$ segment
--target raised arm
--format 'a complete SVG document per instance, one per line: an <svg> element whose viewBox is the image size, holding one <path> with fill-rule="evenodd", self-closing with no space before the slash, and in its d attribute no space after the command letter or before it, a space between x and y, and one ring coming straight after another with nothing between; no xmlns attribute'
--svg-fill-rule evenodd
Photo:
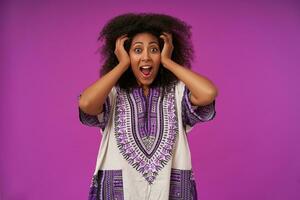
<svg viewBox="0 0 300 200"><path fill-rule="evenodd" d="M81 94L79 101L79 106L81 110L88 114L93 115L101 114L105 100L111 90L123 73L127 70L130 65L130 60L129 56L124 47L124 42L129 38L125 35L121 35L116 41L116 47L114 52L117 57L120 63L115 67L108 73L95 82L84 90Z"/></svg>
<svg viewBox="0 0 300 200"><path fill-rule="evenodd" d="M215 85L210 80L205 77L198 74L189 69L182 66L171 60L171 57L173 49L172 39L172 35L168 33L164 33L161 37L164 41L164 46L163 50L161 54L161 62L163 66L169 70L179 79L187 86L191 93L190 100L193 105L204 106L210 104L215 99L218 94L218 91Z"/></svg>

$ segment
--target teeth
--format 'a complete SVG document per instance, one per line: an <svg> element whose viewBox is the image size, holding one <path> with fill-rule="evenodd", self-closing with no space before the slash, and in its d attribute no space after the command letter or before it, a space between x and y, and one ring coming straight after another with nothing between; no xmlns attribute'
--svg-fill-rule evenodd
<svg viewBox="0 0 300 200"><path fill-rule="evenodd" d="M151 66L140 66L142 67L140 68L147 69L151 68Z"/></svg>

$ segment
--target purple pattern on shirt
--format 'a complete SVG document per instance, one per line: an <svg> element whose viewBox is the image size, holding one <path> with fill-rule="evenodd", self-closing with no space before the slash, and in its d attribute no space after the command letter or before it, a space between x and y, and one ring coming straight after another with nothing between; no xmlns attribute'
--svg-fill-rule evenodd
<svg viewBox="0 0 300 200"><path fill-rule="evenodd" d="M153 155L159 144L157 141L160 137L156 137L159 129L159 135L163 135L162 130L159 126L161 124L157 122L157 107L162 108L163 102L159 100L159 96L161 92L159 88L151 89L149 90L149 94L148 98L144 96L142 88L134 89L132 95L128 95L129 99L128 99L130 104L137 112L137 122L133 121L134 126L138 126L137 129L132 129L133 132L136 132L132 135L137 137L136 140L138 145L145 155L149 158Z"/></svg>
<svg viewBox="0 0 300 200"><path fill-rule="evenodd" d="M194 177L193 171L191 170L187 170L173 169L172 167L171 171L170 184L169 196L169 200L197 200L197 194L196 183Z"/></svg>
<svg viewBox="0 0 300 200"><path fill-rule="evenodd" d="M97 174L93 176L90 187L88 200L123 200L124 198L123 184L122 175L122 170L99 170Z"/></svg>
<svg viewBox="0 0 300 200"><path fill-rule="evenodd" d="M176 138L178 132L176 104L175 101L175 89L173 85L171 89L168 93L162 88L150 88L148 97L146 98L143 94L142 88L134 88L131 93L121 89L117 90L118 95L117 97L115 119L115 135L118 147L123 156L136 170L140 172L149 184L152 184L161 169L165 166L172 156L172 151Z"/></svg>
<svg viewBox="0 0 300 200"><path fill-rule="evenodd" d="M201 122L205 122L211 120L215 117L216 113L215 108L215 100L209 104L204 106L193 106L190 100L190 97L191 93L187 87L185 85L182 103L182 116L183 122L185 125L194 126L196 123Z"/></svg>
<svg viewBox="0 0 300 200"><path fill-rule="evenodd" d="M100 122L97 115L92 115L85 113L79 106L79 118L82 123L88 126L100 127L103 131L104 130L107 124L109 116L110 110L111 110L110 101L109 97L107 97L103 105L103 111L102 109L103 115L104 116L100 118ZM79 97L80 99L80 96Z"/></svg>

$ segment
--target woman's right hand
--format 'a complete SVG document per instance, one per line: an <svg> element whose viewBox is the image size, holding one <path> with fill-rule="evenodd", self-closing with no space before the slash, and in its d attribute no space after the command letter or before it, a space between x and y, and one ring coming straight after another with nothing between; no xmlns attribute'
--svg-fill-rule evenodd
<svg viewBox="0 0 300 200"><path fill-rule="evenodd" d="M119 63L123 64L128 67L130 66L130 58L127 52L124 47L124 43L128 38L126 33L125 35L123 35L117 38L116 43L115 51L114 52L119 62Z"/></svg>

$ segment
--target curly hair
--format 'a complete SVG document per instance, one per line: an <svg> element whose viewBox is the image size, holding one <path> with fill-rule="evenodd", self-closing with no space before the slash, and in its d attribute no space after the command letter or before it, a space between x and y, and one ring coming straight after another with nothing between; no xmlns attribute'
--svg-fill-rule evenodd
<svg viewBox="0 0 300 200"><path fill-rule="evenodd" d="M100 48L100 53L104 62L100 71L100 76L104 75L113 69L119 62L114 52L116 39L122 35L127 34L128 39L124 43L124 47L127 52L129 51L133 37L139 33L150 33L158 39L160 49L162 50L164 42L159 36L164 32L172 33L172 40L174 48L172 54L171 59L175 62L188 68L191 68L191 62L194 57L194 52L191 40L191 26L179 19L169 15L153 13L126 13L113 18L106 23L100 33L98 40L103 44ZM177 77L171 72L160 64L159 71L152 85L166 86L178 81ZM116 84L121 88L128 89L137 85L136 81L130 66L125 73L124 72Z"/></svg>

